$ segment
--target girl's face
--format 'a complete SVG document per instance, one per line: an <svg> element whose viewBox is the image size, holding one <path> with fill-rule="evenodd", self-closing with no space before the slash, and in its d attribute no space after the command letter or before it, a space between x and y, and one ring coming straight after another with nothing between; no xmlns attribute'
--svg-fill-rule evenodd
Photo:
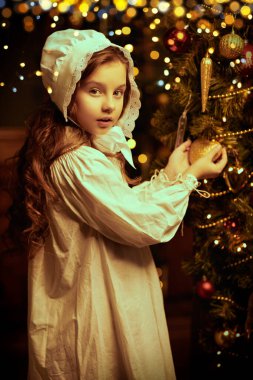
<svg viewBox="0 0 253 380"><path fill-rule="evenodd" d="M71 113L74 114L75 120L82 129L93 135L101 135L105 134L116 124L122 113L123 108L124 94L126 87L126 80L127 70L125 64L119 61L115 61L105 63L98 67L86 78L80 81L80 86L77 88L74 99L74 105Z"/></svg>

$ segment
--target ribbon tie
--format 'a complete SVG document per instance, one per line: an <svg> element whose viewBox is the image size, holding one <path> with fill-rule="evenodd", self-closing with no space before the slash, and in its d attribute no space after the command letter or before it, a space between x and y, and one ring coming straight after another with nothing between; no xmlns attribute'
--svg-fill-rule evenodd
<svg viewBox="0 0 253 380"><path fill-rule="evenodd" d="M135 168L135 166L133 162L132 155L131 151L127 143L126 139L122 130L120 126L114 126L104 135L94 136L93 139L93 143L96 148L105 153L112 153L114 154L120 152L122 153L128 163L134 168Z"/></svg>

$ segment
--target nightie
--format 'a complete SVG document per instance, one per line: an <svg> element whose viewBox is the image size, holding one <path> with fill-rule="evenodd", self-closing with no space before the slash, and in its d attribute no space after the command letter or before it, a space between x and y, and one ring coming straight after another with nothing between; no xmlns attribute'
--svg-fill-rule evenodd
<svg viewBox="0 0 253 380"><path fill-rule="evenodd" d="M64 154L54 161L51 167L51 181L60 198L55 202L48 201L49 232L44 245L29 261L28 309L29 349L29 380L175 380L175 374L163 302L162 292L157 272L149 246L155 244L169 241L175 234L186 212L191 191L197 187L197 179L189 174L184 181L180 176L174 181L169 181L163 169L150 180L131 188L123 178L119 167L113 159L107 157L100 151L88 146L82 146L77 149Z"/></svg>

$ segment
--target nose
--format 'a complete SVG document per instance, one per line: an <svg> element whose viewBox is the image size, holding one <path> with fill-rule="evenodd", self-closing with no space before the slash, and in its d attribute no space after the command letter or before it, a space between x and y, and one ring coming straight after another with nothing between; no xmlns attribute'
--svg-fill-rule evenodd
<svg viewBox="0 0 253 380"><path fill-rule="evenodd" d="M108 96L105 97L102 105L102 111L108 113L110 113L114 111L115 107L115 105L113 97L108 95Z"/></svg>

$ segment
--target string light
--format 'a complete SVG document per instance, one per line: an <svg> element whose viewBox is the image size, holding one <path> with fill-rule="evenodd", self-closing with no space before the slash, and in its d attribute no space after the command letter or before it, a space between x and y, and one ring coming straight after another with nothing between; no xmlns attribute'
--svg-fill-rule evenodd
<svg viewBox="0 0 253 380"><path fill-rule="evenodd" d="M215 136L213 139L213 141L219 139L226 137L238 136L253 132L253 128L250 128L250 129L234 132L227 132L222 134L216 135Z"/></svg>
<svg viewBox="0 0 253 380"><path fill-rule="evenodd" d="M253 86L243 89L226 93L224 94L212 95L208 96L208 99L214 99L230 97L244 93L249 93L253 90ZM241 84L238 86L239 87Z"/></svg>
<svg viewBox="0 0 253 380"><path fill-rule="evenodd" d="M207 224L201 225L197 225L196 227L200 229L204 229L213 227L223 223L233 218L232 216L228 216L218 220L218 221Z"/></svg>
<svg viewBox="0 0 253 380"><path fill-rule="evenodd" d="M240 265L244 264L253 259L253 256L251 255L248 256L233 263L229 264L225 266L224 265L224 269L228 269L236 267Z"/></svg>

